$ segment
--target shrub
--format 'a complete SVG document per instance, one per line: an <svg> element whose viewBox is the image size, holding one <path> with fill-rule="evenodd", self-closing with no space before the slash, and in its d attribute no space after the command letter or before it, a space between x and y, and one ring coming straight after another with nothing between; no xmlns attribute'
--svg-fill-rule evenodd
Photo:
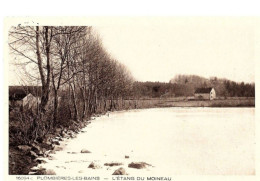
<svg viewBox="0 0 260 181"><path fill-rule="evenodd" d="M29 144L36 140L45 136L51 129L50 123L51 121L49 112L47 112L41 116L29 109L25 109L21 110L14 110L9 112L9 139L10 145L27 144Z"/></svg>

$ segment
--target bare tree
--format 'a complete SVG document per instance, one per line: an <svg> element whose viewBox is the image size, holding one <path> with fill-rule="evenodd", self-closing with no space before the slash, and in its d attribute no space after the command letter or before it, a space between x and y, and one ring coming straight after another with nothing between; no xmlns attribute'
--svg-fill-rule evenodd
<svg viewBox="0 0 260 181"><path fill-rule="evenodd" d="M52 27L45 26L43 27L35 26L37 27L33 27L25 26L27 27L18 26L11 29L9 34L10 36L9 46L13 53L17 56L22 57L21 61L16 64L22 66L27 66L32 65L30 70L28 70L33 72L26 74L31 76L30 77L36 80L40 78L37 74L37 71L31 71L37 69L33 68L36 66L38 68L38 72L40 76L42 91L40 107L40 111L41 113L45 112L45 108L48 102L50 89L51 61L51 45L53 36L52 31Z"/></svg>
<svg viewBox="0 0 260 181"><path fill-rule="evenodd" d="M71 86L71 81L74 81L75 72L72 73L72 77L67 77L63 74L67 71L69 74L70 72L69 71L73 69L73 70L77 67L73 58L72 54L79 51L80 48L84 45L84 41L83 41L88 33L89 33L90 27L55 27L54 32L55 30L54 45L54 56L55 58L53 62L52 79L52 85L54 96L54 108L53 119L55 123L57 119L58 109L58 92L60 88L60 86L66 83L69 83L70 88L71 88L75 89ZM73 91L73 96L75 99L75 91ZM77 107L75 100L74 102L74 107ZM77 115L77 111L75 111L75 115ZM75 119L77 119L77 116L75 116Z"/></svg>
<svg viewBox="0 0 260 181"><path fill-rule="evenodd" d="M21 57L17 60L16 64L24 69L24 76L35 82L40 82L42 88L38 122L42 120L46 110L52 114L52 119L48 118L48 125L49 129L57 125L59 115L59 108L58 110L60 90L67 93L63 98L66 104L62 106L68 106L70 116L68 119L72 118L75 121L83 120L90 115L110 110L119 109L119 101L126 99L129 94L133 80L130 74L123 65L116 60L112 58L103 46L102 42L97 33L93 31L91 27L58 26L60 27L46 26L27 27L20 26L14 27L10 30L10 38L9 45L15 58ZM53 105L53 109L48 108L50 101ZM38 123L35 123L36 130L38 130Z"/></svg>

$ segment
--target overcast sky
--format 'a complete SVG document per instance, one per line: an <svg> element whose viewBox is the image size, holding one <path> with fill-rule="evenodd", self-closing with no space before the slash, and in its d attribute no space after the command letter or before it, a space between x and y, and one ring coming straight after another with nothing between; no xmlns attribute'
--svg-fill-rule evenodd
<svg viewBox="0 0 260 181"><path fill-rule="evenodd" d="M226 78L237 81L254 82L254 47L255 41L253 24L249 19L231 18L167 18L162 21L158 19L151 20L142 24L142 21L133 22L123 25L101 26L95 27L99 33L107 50L117 59L128 67L136 79L140 81L162 81L167 82L177 74L193 74L206 77L215 76L222 78Z"/></svg>
<svg viewBox="0 0 260 181"><path fill-rule="evenodd" d="M252 18L214 18L200 17L194 18L188 17L162 18L158 17L156 18L122 18L98 19L92 24L100 36L107 51L115 58L127 66L136 80L141 81L156 81L167 82L177 74L193 74L206 77L215 76L241 82L254 82L254 57L255 41L254 24ZM19 84L19 77L17 67L9 66L9 84Z"/></svg>

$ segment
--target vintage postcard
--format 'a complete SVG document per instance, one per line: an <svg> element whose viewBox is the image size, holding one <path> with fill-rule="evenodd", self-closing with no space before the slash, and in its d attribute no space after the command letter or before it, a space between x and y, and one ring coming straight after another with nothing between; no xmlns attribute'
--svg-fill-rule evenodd
<svg viewBox="0 0 260 181"><path fill-rule="evenodd" d="M153 17L67 18L5 18L5 69L6 73L5 96L5 170L6 180L142 180L146 181L171 180L257 180L257 126L256 121L259 117L255 108L256 102L256 80L257 75L256 62L259 57L259 18L249 17Z"/></svg>

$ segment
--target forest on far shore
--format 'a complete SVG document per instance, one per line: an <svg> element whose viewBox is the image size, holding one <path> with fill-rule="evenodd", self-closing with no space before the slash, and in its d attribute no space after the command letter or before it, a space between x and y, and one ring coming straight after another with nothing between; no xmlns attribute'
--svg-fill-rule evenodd
<svg viewBox="0 0 260 181"><path fill-rule="evenodd" d="M193 96L196 89L203 87L213 87L216 91L218 97L255 97L255 83L248 83L240 82L240 83L226 79L221 79L216 77L212 77L208 79L200 76L194 75L177 75L167 83L159 82L137 82L139 81L133 83L133 91L132 95L137 98L159 98L176 97L185 96L183 97Z"/></svg>

